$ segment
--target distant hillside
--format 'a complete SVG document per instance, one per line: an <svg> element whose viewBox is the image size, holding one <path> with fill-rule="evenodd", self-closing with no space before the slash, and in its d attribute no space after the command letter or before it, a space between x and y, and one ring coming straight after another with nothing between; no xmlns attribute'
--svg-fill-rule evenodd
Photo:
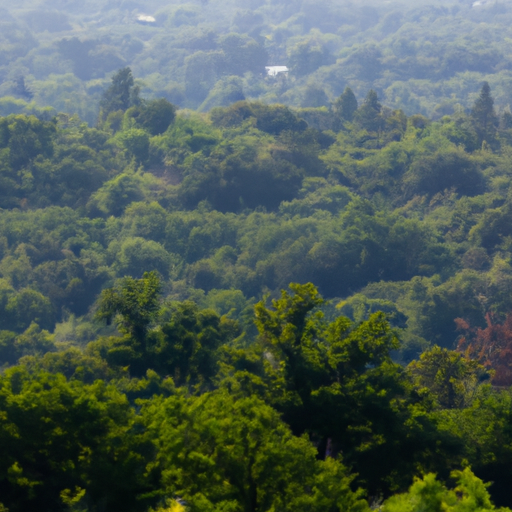
<svg viewBox="0 0 512 512"><path fill-rule="evenodd" d="M164 97L180 107L204 110L245 99L305 107L328 106L349 85L361 100L370 88L376 90L385 104L393 108L403 108L407 114L419 113L437 118L471 106L483 80L488 81L493 89L497 107L503 109L512 102L512 2L353 2L338 2L327 0L280 1L268 0L204 0L187 3L155 1L141 2L92 0L78 2L59 1L24 1L4 7L0 17L0 94L60 111L78 114L92 125L96 122L99 98L113 71L128 65L139 79L143 97ZM271 77L266 75L265 65L289 66L291 72ZM0 105L0 112L5 114L19 112L23 105L12 100Z"/></svg>

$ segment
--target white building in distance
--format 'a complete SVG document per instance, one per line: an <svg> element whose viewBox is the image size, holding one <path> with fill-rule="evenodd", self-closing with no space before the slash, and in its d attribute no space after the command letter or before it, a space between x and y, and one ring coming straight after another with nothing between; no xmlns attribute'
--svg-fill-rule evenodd
<svg viewBox="0 0 512 512"><path fill-rule="evenodd" d="M152 16L141 14L137 16L137 22L143 24L152 24L156 23L156 19Z"/></svg>
<svg viewBox="0 0 512 512"><path fill-rule="evenodd" d="M267 66L265 67L268 76L276 77L279 73L288 73L289 69L287 66Z"/></svg>

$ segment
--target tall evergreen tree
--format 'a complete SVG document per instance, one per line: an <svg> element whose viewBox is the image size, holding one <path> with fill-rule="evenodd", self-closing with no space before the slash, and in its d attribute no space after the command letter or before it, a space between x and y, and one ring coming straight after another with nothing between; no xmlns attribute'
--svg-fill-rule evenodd
<svg viewBox="0 0 512 512"><path fill-rule="evenodd" d="M361 107L356 112L354 118L357 123L363 128L372 132L377 132L383 127L383 119L381 115L382 106L378 100L377 94L374 90L370 90L367 95Z"/></svg>
<svg viewBox="0 0 512 512"><path fill-rule="evenodd" d="M482 144L484 141L491 145L496 144L496 128L499 121L494 109L494 100L491 95L490 91L490 87L488 83L484 81L479 97L474 104L471 112L471 116L475 130L477 134L479 144Z"/></svg>
<svg viewBox="0 0 512 512"><path fill-rule="evenodd" d="M112 78L112 82L110 86L104 93L100 102L100 120L105 120L109 114L120 110L125 111L129 108L140 103L139 94L139 87L134 85L134 81L131 69L127 67L118 71Z"/></svg>
<svg viewBox="0 0 512 512"><path fill-rule="evenodd" d="M356 98L351 88L347 86L344 91L336 101L334 102L333 107L337 121L352 121L356 112L358 107L358 103Z"/></svg>

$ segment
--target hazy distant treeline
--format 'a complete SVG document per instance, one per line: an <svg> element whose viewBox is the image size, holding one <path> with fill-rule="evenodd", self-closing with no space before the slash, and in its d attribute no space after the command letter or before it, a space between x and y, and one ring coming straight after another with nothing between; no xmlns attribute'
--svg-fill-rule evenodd
<svg viewBox="0 0 512 512"><path fill-rule="evenodd" d="M152 1L148 2L46 2L26 1L4 7L0 14L0 94L6 96L0 103L0 112L4 114L33 110L32 101L40 107L51 107L60 112L77 113L91 124L96 122L99 100L112 72L129 65L137 76L143 97L164 97L178 106L206 110L244 99L306 107L328 106L349 84L360 101L371 87L376 91L387 106L404 109L407 114L419 113L439 118L462 107L469 109L484 79L492 85L498 108L502 109L512 102L510 46L512 13L512 4L486 2L473 6L473 2L376 2L372 3L323 1L205 0L188 3ZM267 65L289 66L289 73L269 78L264 70ZM141 14L152 16L155 21L141 25L136 19Z"/></svg>

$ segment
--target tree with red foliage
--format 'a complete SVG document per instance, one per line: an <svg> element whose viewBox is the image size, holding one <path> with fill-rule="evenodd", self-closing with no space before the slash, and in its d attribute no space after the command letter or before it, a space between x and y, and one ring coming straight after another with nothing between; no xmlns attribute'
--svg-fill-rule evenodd
<svg viewBox="0 0 512 512"><path fill-rule="evenodd" d="M479 328L472 328L467 321L460 318L455 319L457 330L464 332L459 340L457 350L464 353L469 358L477 360L487 368L494 370L494 374L492 378L492 385L503 387L508 387L512 385L512 313L510 313L502 324L497 323L495 315L489 312L486 316L487 327L483 329Z"/></svg>

